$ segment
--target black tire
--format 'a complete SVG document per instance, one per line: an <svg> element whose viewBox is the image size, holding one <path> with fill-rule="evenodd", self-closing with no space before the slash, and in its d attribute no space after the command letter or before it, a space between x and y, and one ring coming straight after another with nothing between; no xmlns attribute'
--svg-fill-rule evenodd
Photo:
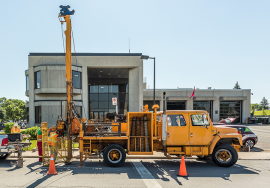
<svg viewBox="0 0 270 188"><path fill-rule="evenodd" d="M10 153L4 155L0 155L0 159L5 159L9 157L10 155Z"/></svg>
<svg viewBox="0 0 270 188"><path fill-rule="evenodd" d="M238 154L234 147L231 146L227 144L223 144L216 146L216 147L213 152L212 157L212 161L217 165L223 167L229 167L233 165L237 162L238 158ZM224 157L223 159L220 157ZM225 160L227 161L224 161Z"/></svg>
<svg viewBox="0 0 270 188"><path fill-rule="evenodd" d="M121 145L116 144L112 144L108 146L107 146L104 151L103 154L103 158L105 163L110 166L113 167L117 167L122 166L125 161L126 157L126 153L124 149ZM111 156L114 154L116 156Z"/></svg>
<svg viewBox="0 0 270 188"><path fill-rule="evenodd" d="M255 144L255 143L253 139L250 139L246 140L244 145L248 147L253 148Z"/></svg>

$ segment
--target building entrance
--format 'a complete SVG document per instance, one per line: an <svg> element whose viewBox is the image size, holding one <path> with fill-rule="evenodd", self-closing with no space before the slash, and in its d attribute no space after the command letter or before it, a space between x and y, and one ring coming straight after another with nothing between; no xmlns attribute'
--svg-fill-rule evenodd
<svg viewBox="0 0 270 188"><path fill-rule="evenodd" d="M117 98L117 108L118 114L126 115L128 108L128 92L129 70L121 68L88 68L88 74L89 96L89 109L90 114L89 115L90 119L94 119L100 121L105 121L106 119L113 120L116 113L116 105L112 105L112 98Z"/></svg>

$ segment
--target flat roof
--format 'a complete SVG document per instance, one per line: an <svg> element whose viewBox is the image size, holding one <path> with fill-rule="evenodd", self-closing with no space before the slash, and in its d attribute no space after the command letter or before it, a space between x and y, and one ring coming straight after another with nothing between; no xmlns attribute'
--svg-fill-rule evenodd
<svg viewBox="0 0 270 188"><path fill-rule="evenodd" d="M141 53L72 53L72 56L140 56L143 54ZM65 56L65 53L29 53L29 56Z"/></svg>

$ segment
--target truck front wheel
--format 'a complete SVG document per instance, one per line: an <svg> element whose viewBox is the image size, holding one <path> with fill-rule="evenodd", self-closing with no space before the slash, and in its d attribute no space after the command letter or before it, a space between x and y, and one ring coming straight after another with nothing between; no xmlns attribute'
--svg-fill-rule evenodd
<svg viewBox="0 0 270 188"><path fill-rule="evenodd" d="M104 151L103 154L104 162L110 166L113 167L117 167L122 166L125 161L126 157L126 153L124 149L121 145L116 144L112 144L108 146L107 146Z"/></svg>
<svg viewBox="0 0 270 188"><path fill-rule="evenodd" d="M233 165L237 162L238 158L238 156L237 152L234 147L231 146L227 144L222 144L218 146L214 149L212 156L212 159L215 164L222 167L229 167Z"/></svg>

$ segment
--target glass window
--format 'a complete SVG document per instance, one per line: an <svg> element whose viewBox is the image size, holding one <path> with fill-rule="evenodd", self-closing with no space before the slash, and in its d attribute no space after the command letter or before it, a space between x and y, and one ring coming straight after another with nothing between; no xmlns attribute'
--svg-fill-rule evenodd
<svg viewBox="0 0 270 188"><path fill-rule="evenodd" d="M244 132L253 132L247 127L246 126Z"/></svg>
<svg viewBox="0 0 270 188"><path fill-rule="evenodd" d="M26 107L27 117L27 123L29 123L29 107Z"/></svg>
<svg viewBox="0 0 270 188"><path fill-rule="evenodd" d="M108 102L99 102L99 109L108 109Z"/></svg>
<svg viewBox="0 0 270 188"><path fill-rule="evenodd" d="M99 101L101 101L108 102L109 98L108 99L108 94L99 94Z"/></svg>
<svg viewBox="0 0 270 188"><path fill-rule="evenodd" d="M209 122L207 116L204 114L198 114L194 115L191 115L192 125L195 126L205 126L203 125L209 126Z"/></svg>
<svg viewBox="0 0 270 188"><path fill-rule="evenodd" d="M168 115L167 117L168 121L168 125L171 126L186 126L186 123L184 118L183 115Z"/></svg>
<svg viewBox="0 0 270 188"><path fill-rule="evenodd" d="M109 93L118 93L118 85L109 85Z"/></svg>
<svg viewBox="0 0 270 188"><path fill-rule="evenodd" d="M108 85L99 85L99 93L108 93Z"/></svg>
<svg viewBox="0 0 270 188"><path fill-rule="evenodd" d="M82 106L76 106L76 111L78 114L76 115L80 116L77 118L81 118L82 116Z"/></svg>
<svg viewBox="0 0 270 188"><path fill-rule="evenodd" d="M210 116L211 119L212 115L212 101L194 101L193 104L193 109L196 110L204 110L208 112Z"/></svg>
<svg viewBox="0 0 270 188"><path fill-rule="evenodd" d="M98 85L90 85L90 93L98 93Z"/></svg>
<svg viewBox="0 0 270 188"><path fill-rule="evenodd" d="M35 88L36 89L42 88L41 87L41 71L38 71L34 73Z"/></svg>
<svg viewBox="0 0 270 188"><path fill-rule="evenodd" d="M72 80L73 88L77 89L81 89L82 87L81 76L81 72L76 71L72 71Z"/></svg>
<svg viewBox="0 0 270 188"><path fill-rule="evenodd" d="M26 91L29 91L29 75L26 75Z"/></svg>
<svg viewBox="0 0 270 188"><path fill-rule="evenodd" d="M35 123L41 123L41 106L35 106Z"/></svg>
<svg viewBox="0 0 270 188"><path fill-rule="evenodd" d="M93 109L98 108L98 102L90 102L90 109Z"/></svg>
<svg viewBox="0 0 270 188"><path fill-rule="evenodd" d="M98 94L90 94L90 101L93 101L98 102Z"/></svg>

